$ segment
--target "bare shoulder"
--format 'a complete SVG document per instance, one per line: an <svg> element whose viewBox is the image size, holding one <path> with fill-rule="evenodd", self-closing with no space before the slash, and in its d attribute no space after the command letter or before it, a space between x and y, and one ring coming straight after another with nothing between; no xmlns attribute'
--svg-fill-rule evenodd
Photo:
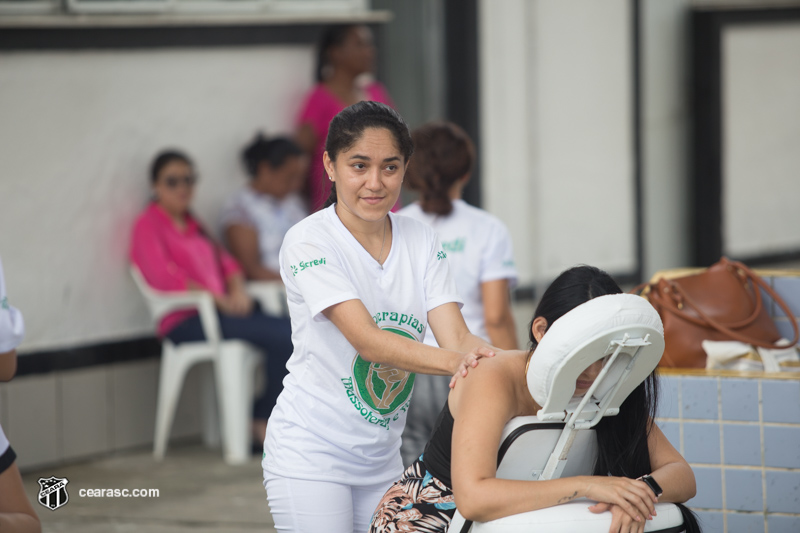
<svg viewBox="0 0 800 533"><path fill-rule="evenodd" d="M492 358L481 358L477 367L469 369L468 375L464 378L459 378L455 387L450 393L449 399L450 409L454 417L461 404L470 401L482 401L486 398L492 398L492 403L508 403L511 407L516 401L517 382L524 373L524 362L526 355L524 351L510 350L508 351L500 351Z"/></svg>

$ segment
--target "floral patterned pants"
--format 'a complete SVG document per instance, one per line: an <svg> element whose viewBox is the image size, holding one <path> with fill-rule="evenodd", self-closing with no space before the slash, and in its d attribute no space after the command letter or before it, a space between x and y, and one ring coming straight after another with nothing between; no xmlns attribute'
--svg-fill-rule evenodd
<svg viewBox="0 0 800 533"><path fill-rule="evenodd" d="M427 472L421 457L409 466L403 474L400 480L394 483L384 496L373 515L369 533L391 533L398 532L421 533L442 533L446 532L456 509L452 490Z"/></svg>

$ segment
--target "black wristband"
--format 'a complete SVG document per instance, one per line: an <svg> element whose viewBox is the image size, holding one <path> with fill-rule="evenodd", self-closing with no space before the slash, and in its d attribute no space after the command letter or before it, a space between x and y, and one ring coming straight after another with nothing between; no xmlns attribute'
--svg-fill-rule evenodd
<svg viewBox="0 0 800 533"><path fill-rule="evenodd" d="M663 494L663 490L653 477L650 475L644 475L638 479L645 482L654 493L658 498Z"/></svg>

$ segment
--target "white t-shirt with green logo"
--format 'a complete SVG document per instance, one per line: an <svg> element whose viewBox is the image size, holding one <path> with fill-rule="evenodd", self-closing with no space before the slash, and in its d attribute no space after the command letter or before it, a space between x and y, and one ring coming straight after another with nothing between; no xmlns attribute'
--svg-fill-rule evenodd
<svg viewBox="0 0 800 533"><path fill-rule="evenodd" d="M19 311L9 304L5 284L2 265L0 261L0 353L8 352L17 348L22 341L25 331L23 317Z"/></svg>
<svg viewBox="0 0 800 533"><path fill-rule="evenodd" d="M392 246L382 268L356 240L340 221L332 206L306 218L287 232L280 254L282 278L285 282L292 325L293 354L287 364L289 373L269 421L262 464L265 470L280 476L361 485L388 483L399 478L403 469L399 447L415 377L413 373L365 361L322 311L338 303L359 298L378 326L393 333L419 341L424 338L428 311L449 302L462 303L448 267L448 255L429 226L406 217L389 214L393 232Z"/></svg>
<svg viewBox="0 0 800 533"><path fill-rule="evenodd" d="M514 262L512 243L507 227L496 217L459 199L453 201L453 210L447 217L425 213L417 202L400 210L399 214L419 220L429 225L435 230L450 261L450 268L460 294L464 301L462 314L471 333L489 341L485 322L481 291L481 283L503 279L508 279L510 287L516 286L518 276ZM423 341L433 346L437 346L433 335L428 333Z"/></svg>

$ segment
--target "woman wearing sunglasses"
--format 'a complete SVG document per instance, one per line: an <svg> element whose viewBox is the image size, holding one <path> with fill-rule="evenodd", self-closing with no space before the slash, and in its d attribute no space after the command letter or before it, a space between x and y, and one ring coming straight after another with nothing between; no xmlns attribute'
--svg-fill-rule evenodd
<svg viewBox="0 0 800 533"><path fill-rule="evenodd" d="M153 199L135 223L131 245L131 260L139 269L150 286L161 291L203 290L212 293L218 312L221 331L224 338L246 340L268 354L266 366L267 386L264 395L256 401L254 412L253 442L259 444L263 441L266 424L282 387L283 378L287 373L285 365L292 352L290 323L288 319L266 316L246 292L243 274L237 262L211 239L190 210L195 185L197 180L191 160L185 154L175 151L166 151L159 154L153 162L150 175ZM159 335L168 338L175 344L203 340L204 336L199 316L196 311L175 311L163 318L158 328Z"/></svg>

